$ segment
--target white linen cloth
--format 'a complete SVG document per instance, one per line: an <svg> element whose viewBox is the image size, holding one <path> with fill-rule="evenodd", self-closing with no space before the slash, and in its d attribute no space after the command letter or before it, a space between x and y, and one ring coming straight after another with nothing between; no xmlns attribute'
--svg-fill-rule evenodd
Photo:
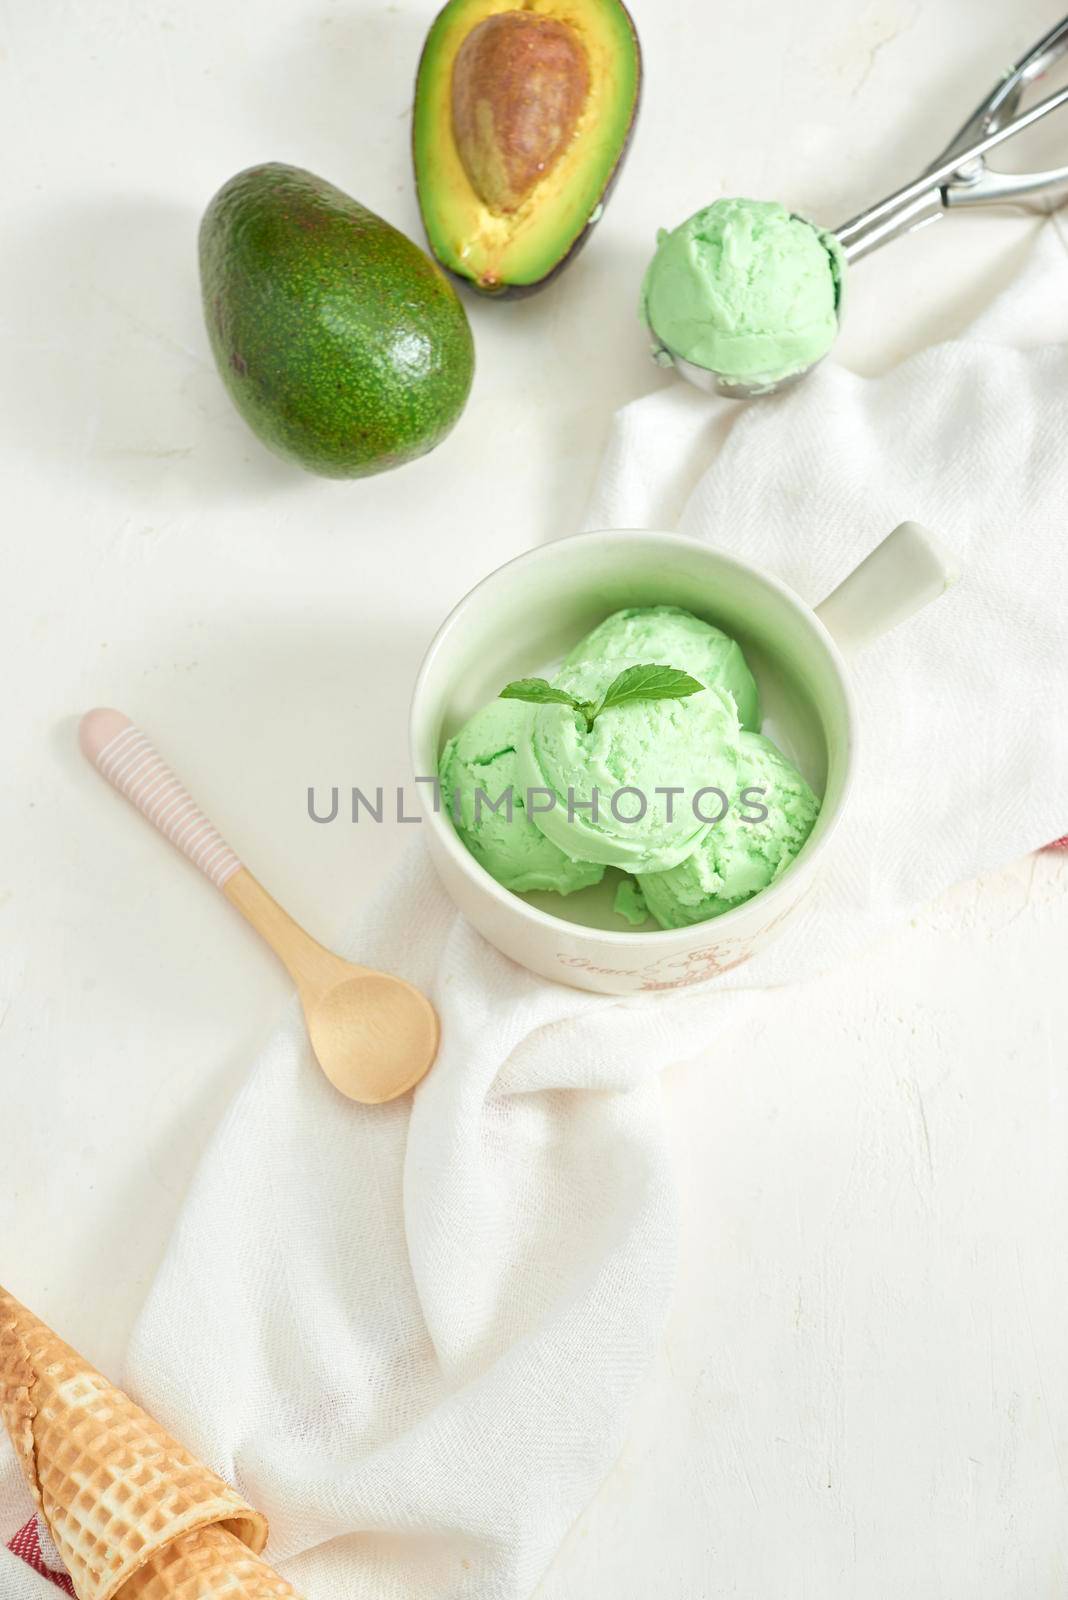
<svg viewBox="0 0 1068 1600"><path fill-rule="evenodd" d="M815 603L900 519L926 521L962 559L963 584L856 662L864 757L851 811L817 889L777 945L707 990L615 1001L537 980L489 948L451 909L420 848L346 941L353 956L400 972L430 992L443 1018L443 1051L413 1101L368 1110L341 1102L314 1067L295 1007L281 1024L208 1149L131 1347L125 1379L137 1397L272 1518L271 1556L309 1600L516 1600L529 1594L621 1446L629 1406L657 1342L670 1292L675 1242L674 1189L662 1131L659 1068L725 1037L767 985L802 980L944 888L1045 844L1068 826L1068 605L1063 554L1068 505L1068 345L1022 349L1068 302L1068 265L1056 223L1047 225L1022 278L963 339L927 350L875 381L827 363L794 392L733 410L676 384L626 408L616 420L588 525L679 527L765 565Z"/></svg>

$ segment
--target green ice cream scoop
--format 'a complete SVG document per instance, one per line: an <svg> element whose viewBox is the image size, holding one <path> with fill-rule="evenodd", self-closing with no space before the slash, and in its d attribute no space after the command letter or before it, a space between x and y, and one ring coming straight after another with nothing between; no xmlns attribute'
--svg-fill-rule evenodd
<svg viewBox="0 0 1068 1600"><path fill-rule="evenodd" d="M739 645L725 633L680 607L662 605L619 610L605 619L568 654L567 664L625 659L669 663L692 674L706 685L726 690L733 697L742 728L757 730L761 724L758 688Z"/></svg>
<svg viewBox="0 0 1068 1600"><path fill-rule="evenodd" d="M720 688L709 687L682 699L637 700L602 710L590 729L584 716L569 705L543 704L533 709L519 753L519 774L524 790L539 790L531 814L538 828L569 857L623 867L635 873L662 871L679 863L698 846L722 807L717 795L703 791L722 789L730 798L735 791L739 725L734 700ZM622 670L642 663L621 659L568 665L553 682L582 701L597 701Z"/></svg>
<svg viewBox="0 0 1068 1600"><path fill-rule="evenodd" d="M738 801L688 858L668 871L639 874L640 888L648 909L663 928L678 928L713 918L753 897L781 875L801 850L818 816L820 802L804 778L770 740L759 734L743 732L739 740Z"/></svg>
<svg viewBox="0 0 1068 1600"><path fill-rule="evenodd" d="M517 702L496 700L477 713L444 748L439 767L443 809L452 817L457 833L472 855L502 886L513 891L552 890L564 895L599 882L605 873L602 865L569 857L534 825L527 813L517 773L517 750L531 709Z"/></svg>
<svg viewBox="0 0 1068 1600"><path fill-rule="evenodd" d="M846 261L839 240L776 203L724 198L696 213L674 230L659 232L658 246L641 288L641 312L665 361L672 360L690 380L725 393L754 394L801 374L826 354L837 335Z"/></svg>
<svg viewBox="0 0 1068 1600"><path fill-rule="evenodd" d="M1068 50L1068 18L1063 18L1003 73L944 150L913 179L827 234L776 204L734 199L715 202L669 234L663 234L643 286L642 309L657 341L658 357L674 362L681 375L703 390L737 398L771 393L796 379L825 354L838 330L845 268L889 242L961 209L968 214L977 206L1063 203L1066 169L1004 172L987 161L994 150L1068 104L1068 88L1061 88L1021 110L1028 86L1043 79Z"/></svg>

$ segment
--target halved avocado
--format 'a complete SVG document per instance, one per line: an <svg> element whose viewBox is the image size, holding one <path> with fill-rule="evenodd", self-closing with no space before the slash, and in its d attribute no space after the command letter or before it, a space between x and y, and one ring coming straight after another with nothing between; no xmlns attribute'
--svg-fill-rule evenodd
<svg viewBox="0 0 1068 1600"><path fill-rule="evenodd" d="M489 295L526 293L542 286L572 258L599 217L626 150L638 110L642 59L634 23L618 0L450 0L431 27L420 61L415 93L413 152L419 201L430 248L444 267Z"/></svg>

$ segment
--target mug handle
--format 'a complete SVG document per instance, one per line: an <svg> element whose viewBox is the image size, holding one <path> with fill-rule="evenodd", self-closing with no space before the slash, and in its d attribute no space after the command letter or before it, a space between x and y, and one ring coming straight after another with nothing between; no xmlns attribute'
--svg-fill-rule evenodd
<svg viewBox="0 0 1068 1600"><path fill-rule="evenodd" d="M939 597L958 582L962 572L956 560L925 527L911 520L898 525L814 610L846 656L862 650Z"/></svg>

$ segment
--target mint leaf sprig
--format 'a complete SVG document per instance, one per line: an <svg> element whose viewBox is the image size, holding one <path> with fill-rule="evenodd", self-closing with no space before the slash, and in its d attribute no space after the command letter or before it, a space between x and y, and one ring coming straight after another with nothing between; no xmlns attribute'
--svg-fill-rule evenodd
<svg viewBox="0 0 1068 1600"><path fill-rule="evenodd" d="M500 693L500 698L513 699L536 704L560 703L570 706L585 719L587 732L592 731L597 716L605 710L635 702L685 698L702 691L706 686L685 671L664 665L640 664L629 667L618 674L598 700L583 700L551 684L543 678L526 678L510 682Z"/></svg>

